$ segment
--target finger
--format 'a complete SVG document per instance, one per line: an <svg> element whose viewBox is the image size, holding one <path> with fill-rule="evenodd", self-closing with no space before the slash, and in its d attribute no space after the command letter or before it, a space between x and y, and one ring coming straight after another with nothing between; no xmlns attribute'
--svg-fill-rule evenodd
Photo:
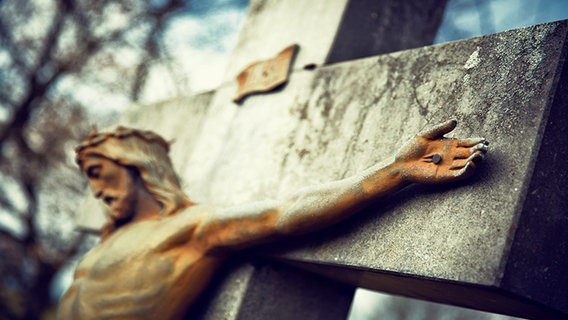
<svg viewBox="0 0 568 320"><path fill-rule="evenodd" d="M469 149L470 153L473 154L476 152L480 152L483 154L485 154L488 150L488 146L485 144L481 143L474 146Z"/></svg>
<svg viewBox="0 0 568 320"><path fill-rule="evenodd" d="M474 146L478 144L483 144L488 145L487 139L479 137L481 138L472 138L460 140L458 142L458 146L461 147L470 147Z"/></svg>
<svg viewBox="0 0 568 320"><path fill-rule="evenodd" d="M478 150L474 152L470 158L470 160L476 163L478 163L484 159L485 159L485 151Z"/></svg>
<svg viewBox="0 0 568 320"><path fill-rule="evenodd" d="M455 160L450 168L450 170L458 170L464 168L467 164L468 160L466 159L461 159L459 160Z"/></svg>
<svg viewBox="0 0 568 320"><path fill-rule="evenodd" d="M440 176L440 178L445 178L447 182L448 181L453 181L465 179L469 177L474 173L476 166L473 162L470 162L466 164L466 165L459 169L446 171L443 175Z"/></svg>
<svg viewBox="0 0 568 320"><path fill-rule="evenodd" d="M464 168L460 170L456 176L457 177L458 177L461 179L465 179L471 176L474 172L476 168L476 164L475 166L474 162L469 162Z"/></svg>
<svg viewBox="0 0 568 320"><path fill-rule="evenodd" d="M457 148L454 155L454 159L465 159L469 158L472 154L472 152L470 148Z"/></svg>
<svg viewBox="0 0 568 320"><path fill-rule="evenodd" d="M464 159L468 158L476 152L485 153L486 153L488 149L487 145L483 144L484 143L480 143L470 148L460 148L456 149L454 156L454 159Z"/></svg>
<svg viewBox="0 0 568 320"><path fill-rule="evenodd" d="M457 170L462 168L468 166L469 163L474 163L474 164L480 161L484 158L484 154L482 151L478 150L466 159L461 159L453 161L452 165L449 170Z"/></svg>
<svg viewBox="0 0 568 320"><path fill-rule="evenodd" d="M421 136L428 139L432 140L439 139L443 138L444 134L446 134L452 131L457 125L457 119L453 119L437 125L430 129L424 131L419 134Z"/></svg>

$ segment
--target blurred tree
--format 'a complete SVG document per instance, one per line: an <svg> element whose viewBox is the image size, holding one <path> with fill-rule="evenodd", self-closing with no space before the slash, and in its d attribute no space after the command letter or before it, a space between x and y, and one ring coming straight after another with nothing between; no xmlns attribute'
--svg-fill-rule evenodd
<svg viewBox="0 0 568 320"><path fill-rule="evenodd" d="M71 232L71 218L85 187L73 162L72 148L88 131L88 109L83 104L84 88L94 88L95 94L109 94L133 102L138 100L145 86L146 76L153 64L164 63L166 55L161 39L168 20L176 13L189 6L184 0L139 1L135 0L2 0L0 4L0 274L0 319L39 319L46 316L53 303L50 298L50 288L59 269L79 252L86 236Z"/></svg>

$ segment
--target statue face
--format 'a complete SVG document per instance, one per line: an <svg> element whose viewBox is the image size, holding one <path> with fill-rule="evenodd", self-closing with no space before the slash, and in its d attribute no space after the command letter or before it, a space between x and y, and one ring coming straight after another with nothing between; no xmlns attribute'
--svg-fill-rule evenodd
<svg viewBox="0 0 568 320"><path fill-rule="evenodd" d="M87 176L91 188L95 197L102 200L109 208L111 218L117 221L122 221L130 219L134 216L137 202L137 190L140 186L131 170L111 160L101 156L95 155L87 155L83 157L82 170Z"/></svg>

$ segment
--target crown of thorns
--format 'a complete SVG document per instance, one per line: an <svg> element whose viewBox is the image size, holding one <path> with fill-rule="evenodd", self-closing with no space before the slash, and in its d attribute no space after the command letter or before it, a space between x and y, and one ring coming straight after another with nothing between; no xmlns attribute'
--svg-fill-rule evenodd
<svg viewBox="0 0 568 320"><path fill-rule="evenodd" d="M100 144L109 138L124 139L131 136L135 136L149 143L156 143L163 147L167 153L169 150L170 144L163 139L162 137L151 131L140 130L118 126L114 131L98 133L96 127L93 128L85 140L79 145L75 149L76 153L78 154L87 148L96 146Z"/></svg>

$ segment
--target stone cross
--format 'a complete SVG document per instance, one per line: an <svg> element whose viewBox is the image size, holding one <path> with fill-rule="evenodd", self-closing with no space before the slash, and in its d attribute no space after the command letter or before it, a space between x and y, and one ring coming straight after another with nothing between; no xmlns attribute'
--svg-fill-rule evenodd
<svg viewBox="0 0 568 320"><path fill-rule="evenodd" d="M563 318L568 314L568 258L568 188L563 187L568 175L567 88L566 45L568 22L562 21L441 45L421 47L432 42L443 12L438 1L421 1L420 6L398 1L333 1L258 1L250 3L249 16L227 69L224 84L213 91L131 109L123 116L122 124L150 129L176 141L171 156L192 200L227 206L267 198L279 198L303 186L344 178L392 155L403 141L429 124L456 117L460 122L456 136L485 136L492 142L490 155L472 180L449 187L412 186L343 223L316 234L258 248L234 257L188 317L203 319L345 319L355 286L434 301L529 318ZM300 46L286 84L276 91L248 96L239 105L231 101L237 91L235 78L247 65L273 56L293 43ZM416 47L420 48L387 54L383 53Z"/></svg>

